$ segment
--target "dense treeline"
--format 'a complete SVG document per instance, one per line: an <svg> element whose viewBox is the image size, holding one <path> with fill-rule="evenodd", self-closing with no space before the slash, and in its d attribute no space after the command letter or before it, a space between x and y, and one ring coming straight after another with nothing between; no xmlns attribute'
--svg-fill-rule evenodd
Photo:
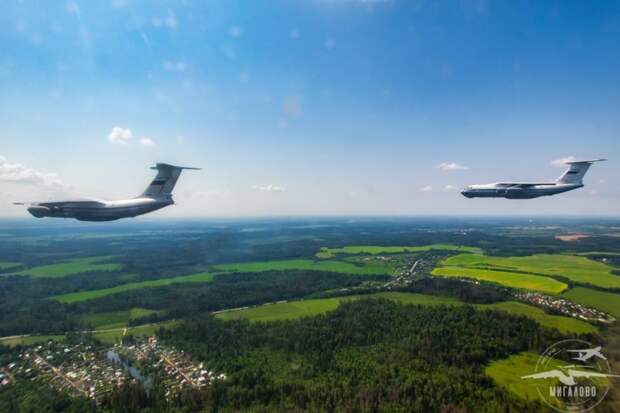
<svg viewBox="0 0 620 413"><path fill-rule="evenodd" d="M489 284L483 283L475 284L470 282L447 278L435 277L420 279L402 291L435 295L442 295L454 297L464 302L479 304L488 304L496 302L509 300L513 297L508 289Z"/></svg>
<svg viewBox="0 0 620 413"><path fill-rule="evenodd" d="M102 298L96 301L97 309L103 311L141 307L167 310L166 317L171 318L189 317L201 313L302 297L318 291L356 286L369 280L385 281L389 276L356 276L337 273L297 270L299 271L272 271L257 273L235 273L217 276L211 283L200 284L188 283L148 289L148 294L142 289ZM87 311L93 303L74 303L78 311Z"/></svg>
<svg viewBox="0 0 620 413"><path fill-rule="evenodd" d="M477 311L471 307L441 307L404 306L385 300L372 299L350 302L325 315L293 321L251 324L246 321L223 322L212 317L206 317L190 321L161 335L166 341L189 352L212 367L231 375L228 381L203 395L200 407L209 408L216 405L225 411L270 410L347 411L406 411L429 412L454 411L487 412L505 411L510 412L545 411L541 405L518 400L496 387L483 373L483 365L491 360L524 350L538 351L548 343L559 338L557 333L542 329L534 321L497 312Z"/></svg>
<svg viewBox="0 0 620 413"><path fill-rule="evenodd" d="M35 299L6 288L0 283L0 336L33 333L51 334L88 328L81 319L79 315L91 312L95 307L99 312L123 310L135 307L144 307L159 310L166 310L162 316L154 315L134 320L132 324L140 324L172 318L182 318L198 313L302 297L317 291L355 286L370 280L385 280L388 276L355 276L336 273L305 271L277 271L257 274L253 273L247 274L241 273L215 277L213 283L197 283L177 284L161 287L137 290L113 295L96 300L68 305L47 299Z"/></svg>
<svg viewBox="0 0 620 413"><path fill-rule="evenodd" d="M467 303L478 304L488 304L512 299L512 295L509 289L489 283L483 283L475 284L471 282L451 278L433 277L418 279L411 285L405 287L395 288L394 291L400 291L432 295L437 295L453 297ZM377 292L377 288L370 286L363 286L354 289L326 291L313 294L310 298L319 298L340 297L350 295L371 294Z"/></svg>
<svg viewBox="0 0 620 413"><path fill-rule="evenodd" d="M201 390L190 390L167 402L159 385L147 392L135 383L129 383L102 400L96 412L231 412L236 411L265 412L269 411L404 412L544 412L546 408L539 403L523 401L496 387L483 371L485 363L524 350L538 351L559 337L557 332L543 329L531 320L500 312L478 311L471 307L428 307L397 304L381 298L348 302L326 315L296 320L266 323L250 323L246 321L222 321L211 316L196 317L172 330L159 332L161 339L188 352L211 368L228 375L226 380ZM0 409L31 412L94 411L94 407L84 400L70 399L34 383L19 382L9 389L0 389Z"/></svg>

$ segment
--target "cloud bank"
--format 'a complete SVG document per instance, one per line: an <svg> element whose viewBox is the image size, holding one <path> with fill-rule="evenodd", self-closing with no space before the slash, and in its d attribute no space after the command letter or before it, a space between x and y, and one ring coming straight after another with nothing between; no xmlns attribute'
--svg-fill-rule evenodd
<svg viewBox="0 0 620 413"><path fill-rule="evenodd" d="M27 167L19 163L12 163L8 161L4 157L0 156L0 181L3 181L33 185L44 188L58 190L68 190L72 187L65 183L54 173L47 173L38 171L32 168Z"/></svg>
<svg viewBox="0 0 620 413"><path fill-rule="evenodd" d="M269 185L253 185L252 188L259 191L266 192L284 192L287 190L284 187L272 184L267 184Z"/></svg>
<svg viewBox="0 0 620 413"><path fill-rule="evenodd" d="M467 170L470 168L467 166L461 165L455 162L442 162L436 166L436 168L442 171L454 171L463 170Z"/></svg>

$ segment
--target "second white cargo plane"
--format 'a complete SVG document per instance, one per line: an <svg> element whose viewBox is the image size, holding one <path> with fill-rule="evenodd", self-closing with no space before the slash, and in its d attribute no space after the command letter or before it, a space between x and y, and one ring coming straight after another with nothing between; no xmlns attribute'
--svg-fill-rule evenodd
<svg viewBox="0 0 620 413"><path fill-rule="evenodd" d="M471 198L481 197L492 198L523 199L530 199L545 196L553 195L569 191L583 187L583 178L593 162L606 161L606 159L598 159L596 160L566 162L569 167L560 178L553 182L534 182L530 183L522 182L505 182L477 185L471 185L465 188L461 193L464 197Z"/></svg>
<svg viewBox="0 0 620 413"><path fill-rule="evenodd" d="M91 199L67 200L51 202L15 203L17 205L28 205L28 212L35 217L74 218L81 221L111 221L129 217L133 217L151 212L174 204L172 197L172 191L183 169L199 170L199 168L180 167L162 163L157 163L155 167L150 168L158 171L155 178L142 194L134 198L115 201L106 201Z"/></svg>

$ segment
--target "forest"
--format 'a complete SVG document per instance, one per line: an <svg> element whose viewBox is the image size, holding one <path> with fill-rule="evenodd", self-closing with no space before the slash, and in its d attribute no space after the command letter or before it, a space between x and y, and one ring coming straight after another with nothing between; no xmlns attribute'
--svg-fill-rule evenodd
<svg viewBox="0 0 620 413"><path fill-rule="evenodd" d="M471 307L429 307L398 304L384 299L367 299L347 303L325 315L284 322L252 323L245 321L222 321L210 316L196 316L175 328L158 332L162 340L186 351L215 370L228 372L229 379L200 391L188 391L175 400L165 401L154 389L148 393L134 385L127 385L104 400L96 411L159 412L261 411L422 412L545 412L545 407L538 403L521 400L494 385L484 373L483 366L489 361L527 350L538 352L548 344L561 338L557 332L545 329L529 319L498 312L478 311ZM26 388L19 392L0 391L0 406L18 412L34 400L43 404L28 411L61 411L71 405L73 409L85 408L85 402L77 399L68 401L48 391L38 395L26 390L34 384L21 383Z"/></svg>

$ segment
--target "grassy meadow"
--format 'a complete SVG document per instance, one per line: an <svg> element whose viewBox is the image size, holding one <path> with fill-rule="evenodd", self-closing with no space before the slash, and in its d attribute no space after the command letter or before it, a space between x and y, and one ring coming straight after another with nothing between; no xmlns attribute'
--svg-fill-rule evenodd
<svg viewBox="0 0 620 413"><path fill-rule="evenodd" d="M22 265L21 263L13 262L9 262L3 261L5 262L0 262L0 270L7 270L13 268L18 267Z"/></svg>
<svg viewBox="0 0 620 413"><path fill-rule="evenodd" d="M594 333L598 331L597 327L584 321L569 317L546 314L541 308L518 302L512 301L489 304L476 305L477 308L484 309L504 311L516 315L522 315L534 320L544 327L550 328L554 328L564 334L573 333L583 334L588 333Z"/></svg>
<svg viewBox="0 0 620 413"><path fill-rule="evenodd" d="M360 275L372 275L393 274L394 269L389 263L382 261L370 261L363 265L357 265L349 262L329 260L316 261L309 259L292 259L288 260L279 260L259 262L222 264L214 266L215 270L225 272L256 272L273 271L296 270L324 271Z"/></svg>
<svg viewBox="0 0 620 413"><path fill-rule="evenodd" d="M176 277L123 284L114 287L102 289L84 291L59 295L49 298L65 303L72 303L91 300L110 295L143 288L148 288L164 286L176 283L201 282L211 282L216 273L203 272L189 275Z"/></svg>
<svg viewBox="0 0 620 413"><path fill-rule="evenodd" d="M176 320L170 320L159 323L132 327L122 327L97 331L93 331L93 336L105 344L113 344L120 341L123 336L130 334L139 337L153 336L157 330L161 328L171 328L180 322ZM65 335L29 335L25 336L21 336L5 338L0 338L0 345L12 347L19 345L31 345L40 343L44 343L50 340L61 341L65 340Z"/></svg>
<svg viewBox="0 0 620 413"><path fill-rule="evenodd" d="M325 259L332 258L338 254L353 255L367 254L371 255L384 254L392 254L418 252L422 252L434 250L439 250L463 252L478 253L482 253L481 249L476 247L462 246L447 244L430 244L432 245L416 246L347 246L340 248L329 248L325 247L320 250L316 255L317 258Z"/></svg>
<svg viewBox="0 0 620 413"><path fill-rule="evenodd" d="M392 292L382 292L369 295L358 295L319 299L312 299L268 304L244 309L217 313L216 317L226 320L239 319L245 318L253 322L262 321L270 321L292 319L307 316L311 316L325 313L336 309L343 301L367 298L376 298L381 297L407 304L436 305L443 305L460 304L458 300L447 297L410 293Z"/></svg>
<svg viewBox="0 0 620 413"><path fill-rule="evenodd" d="M88 325L95 329L101 329L101 330L125 327L129 321L157 313L157 311L143 308L131 308L133 309L107 312L87 314L82 316L82 320Z"/></svg>
<svg viewBox="0 0 620 413"><path fill-rule="evenodd" d="M448 258L442 262L442 266L475 269L480 269L504 271L523 272L548 276L561 276L578 283L589 284L604 288L620 288L620 277L611 273L615 268L604 263L589 259L587 257L561 254L542 254L520 257L495 257L469 253L456 255Z"/></svg>
<svg viewBox="0 0 620 413"><path fill-rule="evenodd" d="M563 294L562 296L574 302L586 305L605 312L612 315L617 319L620 319L620 294L618 294L590 289L582 287L577 287L571 289Z"/></svg>
<svg viewBox="0 0 620 413"><path fill-rule="evenodd" d="M98 271L117 271L122 268L122 264L114 263L104 263L101 261L109 260L114 257L101 256L97 257L76 258L65 262L47 265L39 266L23 270L12 275L24 275L43 278L59 278L82 273Z"/></svg>
<svg viewBox="0 0 620 413"><path fill-rule="evenodd" d="M497 283L506 287L531 290L554 294L560 293L567 289L569 285L551 278L542 276L505 271L462 267L439 267L432 270L432 275L438 276L458 278L469 278L484 281Z"/></svg>
<svg viewBox="0 0 620 413"><path fill-rule="evenodd" d="M342 301L366 298L385 298L405 304L428 305L463 305L466 304L454 298L441 296L402 292L383 292L367 295L360 295L318 299L303 300L269 304L238 310L217 313L216 317L224 320L247 319L253 322L283 320L322 314L337 308ZM598 331L596 327L586 322L567 317L551 315L536 307L517 302L502 302L486 305L476 305L478 309L504 311L512 314L525 316L532 319L547 328L555 328L564 333L589 333Z"/></svg>
<svg viewBox="0 0 620 413"><path fill-rule="evenodd" d="M521 398L531 400L541 400L536 385L541 383L533 380L521 379L524 376L534 374L539 355L534 353L525 352L513 355L505 359L495 361L485 368L485 373L494 380L497 385L504 388L508 391Z"/></svg>

